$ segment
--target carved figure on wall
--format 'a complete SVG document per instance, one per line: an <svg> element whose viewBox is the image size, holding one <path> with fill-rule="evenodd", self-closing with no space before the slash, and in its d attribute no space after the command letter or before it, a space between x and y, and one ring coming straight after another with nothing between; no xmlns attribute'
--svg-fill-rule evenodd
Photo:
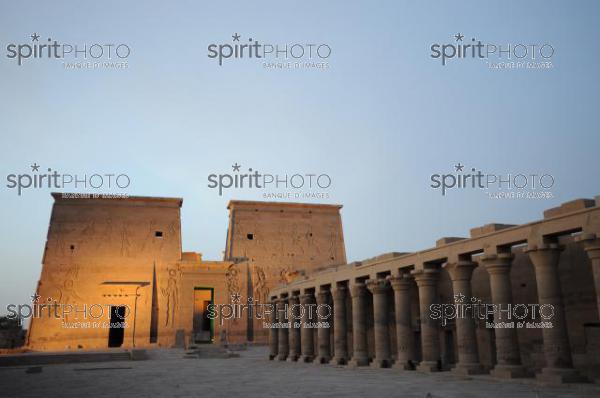
<svg viewBox="0 0 600 398"><path fill-rule="evenodd" d="M166 299L166 310L165 327L175 327L175 318L176 312L178 305L178 297L177 270L175 269L168 269L168 278L167 283L165 288L161 288L161 292Z"/></svg>

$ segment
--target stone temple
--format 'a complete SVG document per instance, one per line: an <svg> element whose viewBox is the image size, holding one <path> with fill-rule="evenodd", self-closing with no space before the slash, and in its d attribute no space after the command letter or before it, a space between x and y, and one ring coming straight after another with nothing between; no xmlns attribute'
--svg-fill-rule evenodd
<svg viewBox="0 0 600 398"><path fill-rule="evenodd" d="M180 225L181 198L131 197L124 199L81 199L54 193L54 202L38 288L39 303L71 304L74 312L59 320L45 312L32 318L27 338L27 348L41 351L122 348L182 347L219 341L269 343L270 359L361 367L389 367L426 372L451 371L460 375L488 374L498 378L536 378L549 382L579 382L600 377L600 199L578 199L545 211L542 219L522 225L490 224L470 229L470 236L439 238L434 247L413 253L392 252L359 262L347 263L339 205L234 201L229 202L229 223L223 261L204 261L200 253L182 252ZM237 295L276 307L268 321L278 328L268 328L261 319L234 318L221 322L207 317L209 304L234 304ZM87 313L109 308L111 321L128 308L127 327L87 328L68 327L84 304L99 304ZM301 305L326 305L332 309L331 317L300 310ZM305 327L325 320L330 327Z"/></svg>
<svg viewBox="0 0 600 398"><path fill-rule="evenodd" d="M27 341L27 348L42 351L96 349L111 347L133 348L182 346L217 341L224 335L228 342L253 342L267 344L268 333L259 321L240 317L221 323L207 317L207 305L231 303L233 294L265 304L271 290L280 283L289 281L303 273L311 273L327 267L346 263L340 212L341 206L331 205L234 201L229 202L229 224L223 261L204 261L200 253L182 252L180 211L183 199L150 197L108 198L83 198L56 193L42 263L42 272L37 288L39 315L31 319ZM106 320L106 313L111 317L109 325L127 318L127 328L88 327L88 320ZM61 320L54 316L52 305L61 305Z"/></svg>

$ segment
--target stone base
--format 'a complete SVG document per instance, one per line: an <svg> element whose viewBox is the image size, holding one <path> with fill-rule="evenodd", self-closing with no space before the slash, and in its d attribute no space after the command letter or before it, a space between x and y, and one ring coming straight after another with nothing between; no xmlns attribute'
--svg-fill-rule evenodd
<svg viewBox="0 0 600 398"><path fill-rule="evenodd" d="M369 365L369 361L368 358L353 358L348 362L347 366L352 368L364 366L368 366Z"/></svg>
<svg viewBox="0 0 600 398"><path fill-rule="evenodd" d="M578 383L585 383L589 380L574 369L568 368L543 368L541 373L536 374L536 379L541 382L551 384Z"/></svg>
<svg viewBox="0 0 600 398"><path fill-rule="evenodd" d="M298 360L299 356L297 355L289 355L287 359L285 359L289 362L296 362Z"/></svg>
<svg viewBox="0 0 600 398"><path fill-rule="evenodd" d="M464 364L458 363L455 367L451 369L451 372L460 375L464 375L464 376L481 374L485 373L484 369L480 364L474 363Z"/></svg>
<svg viewBox="0 0 600 398"><path fill-rule="evenodd" d="M369 366L373 368L391 368L392 364L392 361L389 359L379 359L375 358L370 364Z"/></svg>
<svg viewBox="0 0 600 398"><path fill-rule="evenodd" d="M405 370L415 370L415 364L409 361L405 362L395 362L392 367L392 368L396 369Z"/></svg>
<svg viewBox="0 0 600 398"><path fill-rule="evenodd" d="M332 364L339 365L346 365L348 362L347 358L343 357L334 357L331 361L330 363Z"/></svg>
<svg viewBox="0 0 600 398"><path fill-rule="evenodd" d="M527 371L524 366L518 365L497 365L489 372L492 377L504 379L521 378L528 377Z"/></svg>
<svg viewBox="0 0 600 398"><path fill-rule="evenodd" d="M287 357L287 355L278 355L277 358L280 361L286 361Z"/></svg>
<svg viewBox="0 0 600 398"><path fill-rule="evenodd" d="M422 361L416 368L417 371L424 372L437 372L441 371L441 370L437 361Z"/></svg>
<svg viewBox="0 0 600 398"><path fill-rule="evenodd" d="M331 360L331 358L329 357L316 357L314 363L319 365L322 364L328 364Z"/></svg>
<svg viewBox="0 0 600 398"><path fill-rule="evenodd" d="M310 355L302 355L299 359L300 362L308 363L312 363L314 360L314 356Z"/></svg>

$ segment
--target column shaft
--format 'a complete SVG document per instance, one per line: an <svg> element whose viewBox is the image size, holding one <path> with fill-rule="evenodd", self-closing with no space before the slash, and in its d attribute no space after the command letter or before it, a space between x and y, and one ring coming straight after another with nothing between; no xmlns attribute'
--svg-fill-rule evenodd
<svg viewBox="0 0 600 398"><path fill-rule="evenodd" d="M459 362L453 370L453 372L464 374L477 374L482 373L482 368L479 361L479 357L475 325L475 321L467 312L466 316L460 316L456 318L456 328ZM469 303L472 295L471 290L471 279L473 271L477 264L470 261L460 261L453 263L448 263L446 266L452 281L453 293L456 296L463 297Z"/></svg>
<svg viewBox="0 0 600 398"><path fill-rule="evenodd" d="M312 323L313 319L311 316L311 312L310 308L315 306L315 299L313 294L303 294L300 298L304 310L302 318L301 339L301 361L306 362L312 362L314 359L314 332L313 328L305 327Z"/></svg>
<svg viewBox="0 0 600 398"><path fill-rule="evenodd" d="M394 291L395 316L396 326L397 355L394 367L409 370L414 370L415 366L415 361L414 348L415 344L414 339L414 334L412 326L411 301L411 288L413 283L413 278L407 274L390 278L391 284Z"/></svg>
<svg viewBox="0 0 600 398"><path fill-rule="evenodd" d="M330 333L330 327L318 327L317 331L318 339L318 354L316 363L323 364L329 363L331 359L331 353L330 346L331 342ZM320 313L324 314L324 310L324 306L329 305L329 301L328 297L329 293L326 291L320 291L317 295L317 322L326 322L331 323L331 319L325 319L320 316ZM319 307L321 306L323 307L320 311Z"/></svg>
<svg viewBox="0 0 600 398"><path fill-rule="evenodd" d="M297 361L301 354L301 329L295 325L298 323L299 309L299 296L291 296L289 299L289 306L288 310L290 327L289 328L289 354L287 360L290 361Z"/></svg>
<svg viewBox="0 0 600 398"><path fill-rule="evenodd" d="M350 290L352 301L352 319L353 341L353 356L349 363L350 366L365 366L369 363L367 347L366 320L366 287L364 283L357 283L352 285Z"/></svg>
<svg viewBox="0 0 600 398"><path fill-rule="evenodd" d="M422 357L422 361L416 369L420 371L433 372L442 370L441 366L439 332L439 322L431 317L431 305L437 302L437 282L439 278L439 270L435 269L425 269L423 270L416 270L412 272L418 287L419 293L421 333Z"/></svg>
<svg viewBox="0 0 600 398"><path fill-rule="evenodd" d="M332 293L334 304L334 337L335 345L333 363L340 365L346 364L348 360L347 337L346 301L347 293L347 287L337 287Z"/></svg>
<svg viewBox="0 0 600 398"><path fill-rule="evenodd" d="M277 313L276 304L277 306L276 300L271 301L271 306L272 306L270 315L269 319L271 323L271 327L269 330L269 349L270 347L269 359L272 360L278 355L278 333L279 333L278 329L274 327L274 324L277 323Z"/></svg>
<svg viewBox="0 0 600 398"><path fill-rule="evenodd" d="M278 351L278 360L285 361L289 353L289 329L286 327L280 327L278 340L279 344ZM277 315L279 323L283 323L288 322L287 315L287 298L283 299L283 298L277 301Z"/></svg>
<svg viewBox="0 0 600 398"><path fill-rule="evenodd" d="M386 368L391 366L391 356L390 343L387 294L389 290L389 282L385 278L367 281L367 288L372 292L373 296L374 329L375 345L375 357L370 366L377 367Z"/></svg>

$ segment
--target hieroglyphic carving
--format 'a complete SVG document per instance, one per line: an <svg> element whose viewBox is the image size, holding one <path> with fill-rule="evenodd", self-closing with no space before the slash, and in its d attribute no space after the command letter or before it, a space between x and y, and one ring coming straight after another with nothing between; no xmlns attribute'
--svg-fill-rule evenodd
<svg viewBox="0 0 600 398"><path fill-rule="evenodd" d="M129 238L129 234L126 223L124 222L123 222L121 227L120 236L120 250L121 256L124 256L129 257L131 253L130 252L131 244Z"/></svg>
<svg viewBox="0 0 600 398"><path fill-rule="evenodd" d="M255 270L255 280L256 280L254 288L254 298L256 302L257 300L262 303L266 303L269 291L269 289L266 275L262 267L256 265Z"/></svg>
<svg viewBox="0 0 600 398"><path fill-rule="evenodd" d="M176 268L167 268L168 276L166 287L161 288L161 293L166 299L166 308L165 327L175 327L175 317L178 306L178 299L179 295L178 284L178 274Z"/></svg>

